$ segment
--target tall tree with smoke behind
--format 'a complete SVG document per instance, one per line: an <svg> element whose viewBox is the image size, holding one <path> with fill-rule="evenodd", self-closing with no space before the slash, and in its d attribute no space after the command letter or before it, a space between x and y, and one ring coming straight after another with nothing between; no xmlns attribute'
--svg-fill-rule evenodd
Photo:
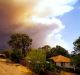
<svg viewBox="0 0 80 75"><path fill-rule="evenodd" d="M32 39L31 38L30 39L28 35L24 34L21 34L17 33L12 35L11 35L10 39L11 38L8 43L12 48L16 50L17 48L18 50L21 49L22 51L22 55L25 56L26 54L26 49L27 51L32 43Z"/></svg>

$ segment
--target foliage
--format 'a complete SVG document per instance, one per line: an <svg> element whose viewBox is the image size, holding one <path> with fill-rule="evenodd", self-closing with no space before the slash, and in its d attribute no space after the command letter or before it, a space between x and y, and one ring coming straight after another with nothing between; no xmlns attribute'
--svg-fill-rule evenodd
<svg viewBox="0 0 80 75"><path fill-rule="evenodd" d="M76 67L80 67L80 54L77 54L73 56L73 61Z"/></svg>
<svg viewBox="0 0 80 75"><path fill-rule="evenodd" d="M4 50L0 52L1 54L5 54L6 58L10 58L12 51L13 50Z"/></svg>
<svg viewBox="0 0 80 75"><path fill-rule="evenodd" d="M79 38L74 41L76 42L73 42L74 48L74 53L80 53L80 36Z"/></svg>
<svg viewBox="0 0 80 75"><path fill-rule="evenodd" d="M45 55L45 51L41 49L35 50L36 49L32 50L27 54L26 60L27 59L29 59L33 62L37 61L44 62L46 60Z"/></svg>
<svg viewBox="0 0 80 75"><path fill-rule="evenodd" d="M10 60L14 62L19 63L22 58L22 50L20 49L16 49L18 50L15 49L13 50L5 50L1 51L1 54L5 54L6 58L9 58L6 60L9 60L10 62Z"/></svg>
<svg viewBox="0 0 80 75"><path fill-rule="evenodd" d="M30 37L25 34L22 34L16 33L12 35L11 35L10 39L8 43L12 48L17 50L18 49L22 49L23 58L24 57L26 53L26 49L27 51L30 46L32 42L32 39L28 38Z"/></svg>
<svg viewBox="0 0 80 75"><path fill-rule="evenodd" d="M73 62L75 66L76 71L80 73L80 37L73 42L74 47L74 51L72 51L72 54Z"/></svg>
<svg viewBox="0 0 80 75"><path fill-rule="evenodd" d="M14 62L19 63L22 58L22 54L21 50L13 50L13 52L11 54L10 59Z"/></svg>
<svg viewBox="0 0 80 75"><path fill-rule="evenodd" d="M55 63L54 65L53 62L47 61L46 66L46 70L52 71L52 72L56 71L57 67L56 69Z"/></svg>
<svg viewBox="0 0 80 75"><path fill-rule="evenodd" d="M32 69L34 72L38 73L43 69L45 69L45 65L44 67L46 60L46 54L44 50L40 49L36 50L31 50L27 55L26 60L29 64L29 65Z"/></svg>
<svg viewBox="0 0 80 75"><path fill-rule="evenodd" d="M47 52L51 50L51 47L48 45L46 45L41 48L43 49Z"/></svg>
<svg viewBox="0 0 80 75"><path fill-rule="evenodd" d="M44 49L40 49L36 50L32 50L28 53L26 58L26 62L28 62L28 65L34 72L39 74L40 73L45 73L47 70L51 71L55 71L56 69L55 65L51 62L50 61L46 61L46 51L45 53Z"/></svg>
<svg viewBox="0 0 80 75"><path fill-rule="evenodd" d="M74 65L75 71L75 72L80 74L80 54L76 54L74 55L73 53L72 60Z"/></svg>
<svg viewBox="0 0 80 75"><path fill-rule="evenodd" d="M64 48L60 46L55 46L57 47L53 47L47 54L47 58L49 58L53 56L60 55L67 56L68 57L69 56L68 51L64 49Z"/></svg>

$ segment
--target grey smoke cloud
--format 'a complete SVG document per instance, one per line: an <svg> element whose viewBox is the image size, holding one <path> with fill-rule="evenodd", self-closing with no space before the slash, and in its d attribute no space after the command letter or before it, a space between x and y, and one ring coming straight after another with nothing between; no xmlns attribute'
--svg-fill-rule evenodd
<svg viewBox="0 0 80 75"><path fill-rule="evenodd" d="M33 47L39 47L45 44L47 44L46 42L46 40L45 40L46 38L49 40L50 40L50 38L47 38L50 34L54 36L51 39L53 38L52 42L53 41L53 44L55 41L54 37L56 35L56 33L60 32L60 30L64 28L64 25L61 23L61 21L58 19L54 17L55 16L63 15L64 13L66 13L70 11L74 8L72 7L72 2L73 0L72 1L67 1L67 0L57 0L57 1L54 1L54 0L35 0L33 1L33 0L7 0L7 1L2 0L2 1L0 0L0 49L4 49L4 48L7 48L7 42L9 40L9 37L12 33L15 33L15 32L25 33L28 34L33 39L33 44L32 44ZM60 2L60 4L58 3L57 7L53 6L52 5L57 4L57 2ZM76 0L74 0L74 4L75 4ZM51 3L51 7L49 3L49 1ZM36 16L37 18L35 18L33 16ZM52 17L52 18L50 18L48 16ZM59 41L63 39L59 39ZM71 6L70 6L70 3L71 3ZM43 19L43 18L46 18L46 19ZM27 21L24 21L26 19ZM67 4L69 4L68 6ZM55 9L57 9L56 11ZM41 6L41 5L43 5ZM49 9L47 10L47 9ZM54 19L53 18L54 17ZM59 8L58 8L59 7ZM39 9L40 9L40 10ZM53 16L53 17L52 17ZM33 18L32 17L33 17ZM58 42L58 41L57 41ZM63 42L62 42L63 43ZM65 42L64 42L65 43ZM49 44L49 43L48 44Z"/></svg>
<svg viewBox="0 0 80 75"><path fill-rule="evenodd" d="M19 28L16 30L14 31L16 32L25 33L29 35L33 40L32 48L33 46L34 48L43 46L45 44L45 40L47 36L51 33L53 32L51 31L53 31L58 28L58 25L54 23L51 25L47 26L39 24L37 26L31 27L29 28L24 26L24 27ZM33 25L33 24L32 23L32 25ZM54 34L55 33L53 33L53 34Z"/></svg>
<svg viewBox="0 0 80 75"><path fill-rule="evenodd" d="M33 42L32 46L35 47L39 47L43 45L45 41L45 39L48 35L52 31L59 27L58 25L54 23L50 25L46 26L45 24L35 23L36 24L32 23L26 23L26 24L18 22L19 18L20 17L23 15L21 14L25 12L24 9L19 8L21 7L17 7L17 8L11 5L10 6L8 5L0 5L0 48L6 48L7 46L7 42L9 39L9 37L12 33L19 32L28 34L33 40Z"/></svg>

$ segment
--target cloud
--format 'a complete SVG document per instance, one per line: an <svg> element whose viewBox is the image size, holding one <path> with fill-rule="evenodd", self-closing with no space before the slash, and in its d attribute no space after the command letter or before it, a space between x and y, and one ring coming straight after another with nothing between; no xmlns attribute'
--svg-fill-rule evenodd
<svg viewBox="0 0 80 75"><path fill-rule="evenodd" d="M0 40L4 40L0 42L0 47L2 48L6 47L6 43L9 38L10 34L14 33L15 32L19 32L28 34L33 40L33 45L31 46L35 47L39 47L45 44L49 44L53 46L56 41L56 44L62 44L63 46L63 42L66 46L66 42L62 40L65 40L63 39L62 39L62 35L60 33L61 30L64 29L65 26L62 24L61 20L60 20L55 16L60 16L68 12L69 12L74 9L73 5L78 1L76 0L10 0L4 1L5 0L1 1L0 2ZM53 43L49 42L52 40ZM51 37L48 36L51 35Z"/></svg>
<svg viewBox="0 0 80 75"><path fill-rule="evenodd" d="M53 0L39 0L39 1L35 6L33 10L33 13L37 16L53 16L51 15L55 16L59 16L64 14L74 9L73 5L78 1L76 0L72 1L74 0L55 0L57 1Z"/></svg>
<svg viewBox="0 0 80 75"><path fill-rule="evenodd" d="M68 51L69 48L68 43L64 40L63 36L59 33L55 33L57 34L52 35L54 34L50 34L46 39L46 44L48 44L52 47L58 45L59 45L67 49ZM54 38L53 39L53 37L54 37Z"/></svg>

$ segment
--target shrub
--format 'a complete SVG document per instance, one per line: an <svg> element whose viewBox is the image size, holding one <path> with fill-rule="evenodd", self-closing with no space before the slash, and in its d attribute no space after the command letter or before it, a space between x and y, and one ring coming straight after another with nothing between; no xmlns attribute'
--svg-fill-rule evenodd
<svg viewBox="0 0 80 75"><path fill-rule="evenodd" d="M46 54L44 50L40 49L36 50L32 50L27 54L26 58L26 62L28 62L28 66L36 73L40 73L40 71L45 69L46 56Z"/></svg>
<svg viewBox="0 0 80 75"><path fill-rule="evenodd" d="M10 59L14 62L19 63L22 58L22 55L21 50L14 50L11 54Z"/></svg>
<svg viewBox="0 0 80 75"><path fill-rule="evenodd" d="M2 53L0 54L5 54L6 59L7 58L10 58L12 51L13 50L4 50L0 52Z"/></svg>
<svg viewBox="0 0 80 75"><path fill-rule="evenodd" d="M46 69L53 72L56 71L57 68L56 67L52 62L47 62L46 65Z"/></svg>

